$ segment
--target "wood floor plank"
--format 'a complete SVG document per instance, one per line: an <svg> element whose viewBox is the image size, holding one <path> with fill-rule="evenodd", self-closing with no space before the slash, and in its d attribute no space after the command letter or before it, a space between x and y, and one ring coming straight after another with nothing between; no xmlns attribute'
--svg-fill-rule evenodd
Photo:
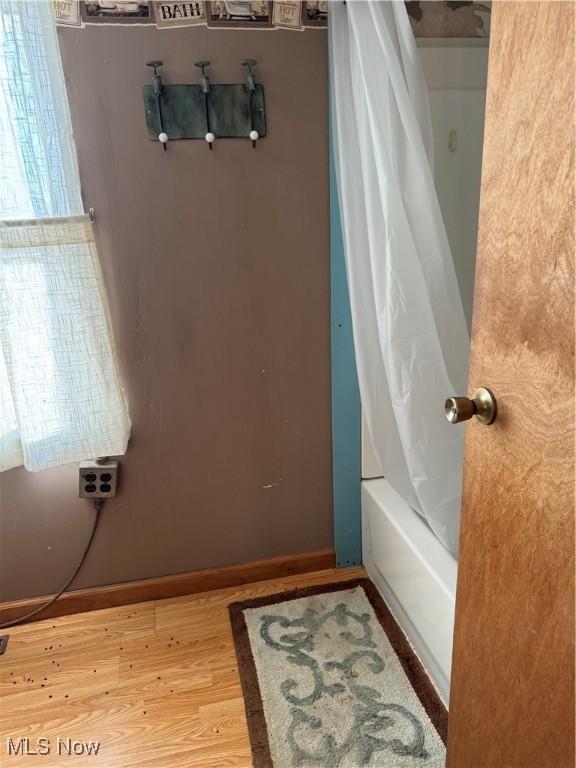
<svg viewBox="0 0 576 768"><path fill-rule="evenodd" d="M0 660L0 764L17 768L81 768L90 765L100 768L251 768L249 739L228 611L228 603L292 589L366 576L362 568L326 570L198 594L50 619L11 629L8 650ZM8 756L8 739L17 740L28 737L30 749L34 749L38 738L50 739L51 753L46 755L21 754ZM58 739L101 743L98 756L58 754Z"/></svg>

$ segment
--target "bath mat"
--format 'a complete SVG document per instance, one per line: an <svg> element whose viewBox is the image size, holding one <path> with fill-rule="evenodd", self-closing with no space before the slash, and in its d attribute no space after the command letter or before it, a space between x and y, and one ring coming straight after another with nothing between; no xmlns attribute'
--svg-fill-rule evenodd
<svg viewBox="0 0 576 768"><path fill-rule="evenodd" d="M402 632L370 581L362 579L301 589L233 604L229 607L251 741L254 768L444 768L447 712Z"/></svg>

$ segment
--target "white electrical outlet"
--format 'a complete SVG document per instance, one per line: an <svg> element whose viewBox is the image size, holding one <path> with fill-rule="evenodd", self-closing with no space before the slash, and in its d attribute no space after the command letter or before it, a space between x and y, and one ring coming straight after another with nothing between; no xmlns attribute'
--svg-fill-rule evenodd
<svg viewBox="0 0 576 768"><path fill-rule="evenodd" d="M81 462L79 465L79 494L80 498L111 498L117 495L119 465L118 461L106 458L99 460Z"/></svg>

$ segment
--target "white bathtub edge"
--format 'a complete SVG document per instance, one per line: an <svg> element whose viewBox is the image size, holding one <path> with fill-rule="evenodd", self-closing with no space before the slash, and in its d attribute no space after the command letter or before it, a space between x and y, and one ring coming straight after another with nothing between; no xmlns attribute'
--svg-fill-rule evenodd
<svg viewBox="0 0 576 768"><path fill-rule="evenodd" d="M362 481L363 563L369 577L375 584L422 663L443 701L447 705L449 694L457 562L444 548L427 527L383 478Z"/></svg>

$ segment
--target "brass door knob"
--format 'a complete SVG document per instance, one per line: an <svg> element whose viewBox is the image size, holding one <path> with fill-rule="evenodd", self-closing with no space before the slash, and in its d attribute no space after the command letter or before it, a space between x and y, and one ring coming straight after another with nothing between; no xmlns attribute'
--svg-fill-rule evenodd
<svg viewBox="0 0 576 768"><path fill-rule="evenodd" d="M484 425L489 425L495 420L497 412L497 406L495 398L492 392L488 388L481 387L475 390L472 399L465 397L454 397L448 398L445 402L445 413L446 417L450 423L458 423L470 419L474 416Z"/></svg>

